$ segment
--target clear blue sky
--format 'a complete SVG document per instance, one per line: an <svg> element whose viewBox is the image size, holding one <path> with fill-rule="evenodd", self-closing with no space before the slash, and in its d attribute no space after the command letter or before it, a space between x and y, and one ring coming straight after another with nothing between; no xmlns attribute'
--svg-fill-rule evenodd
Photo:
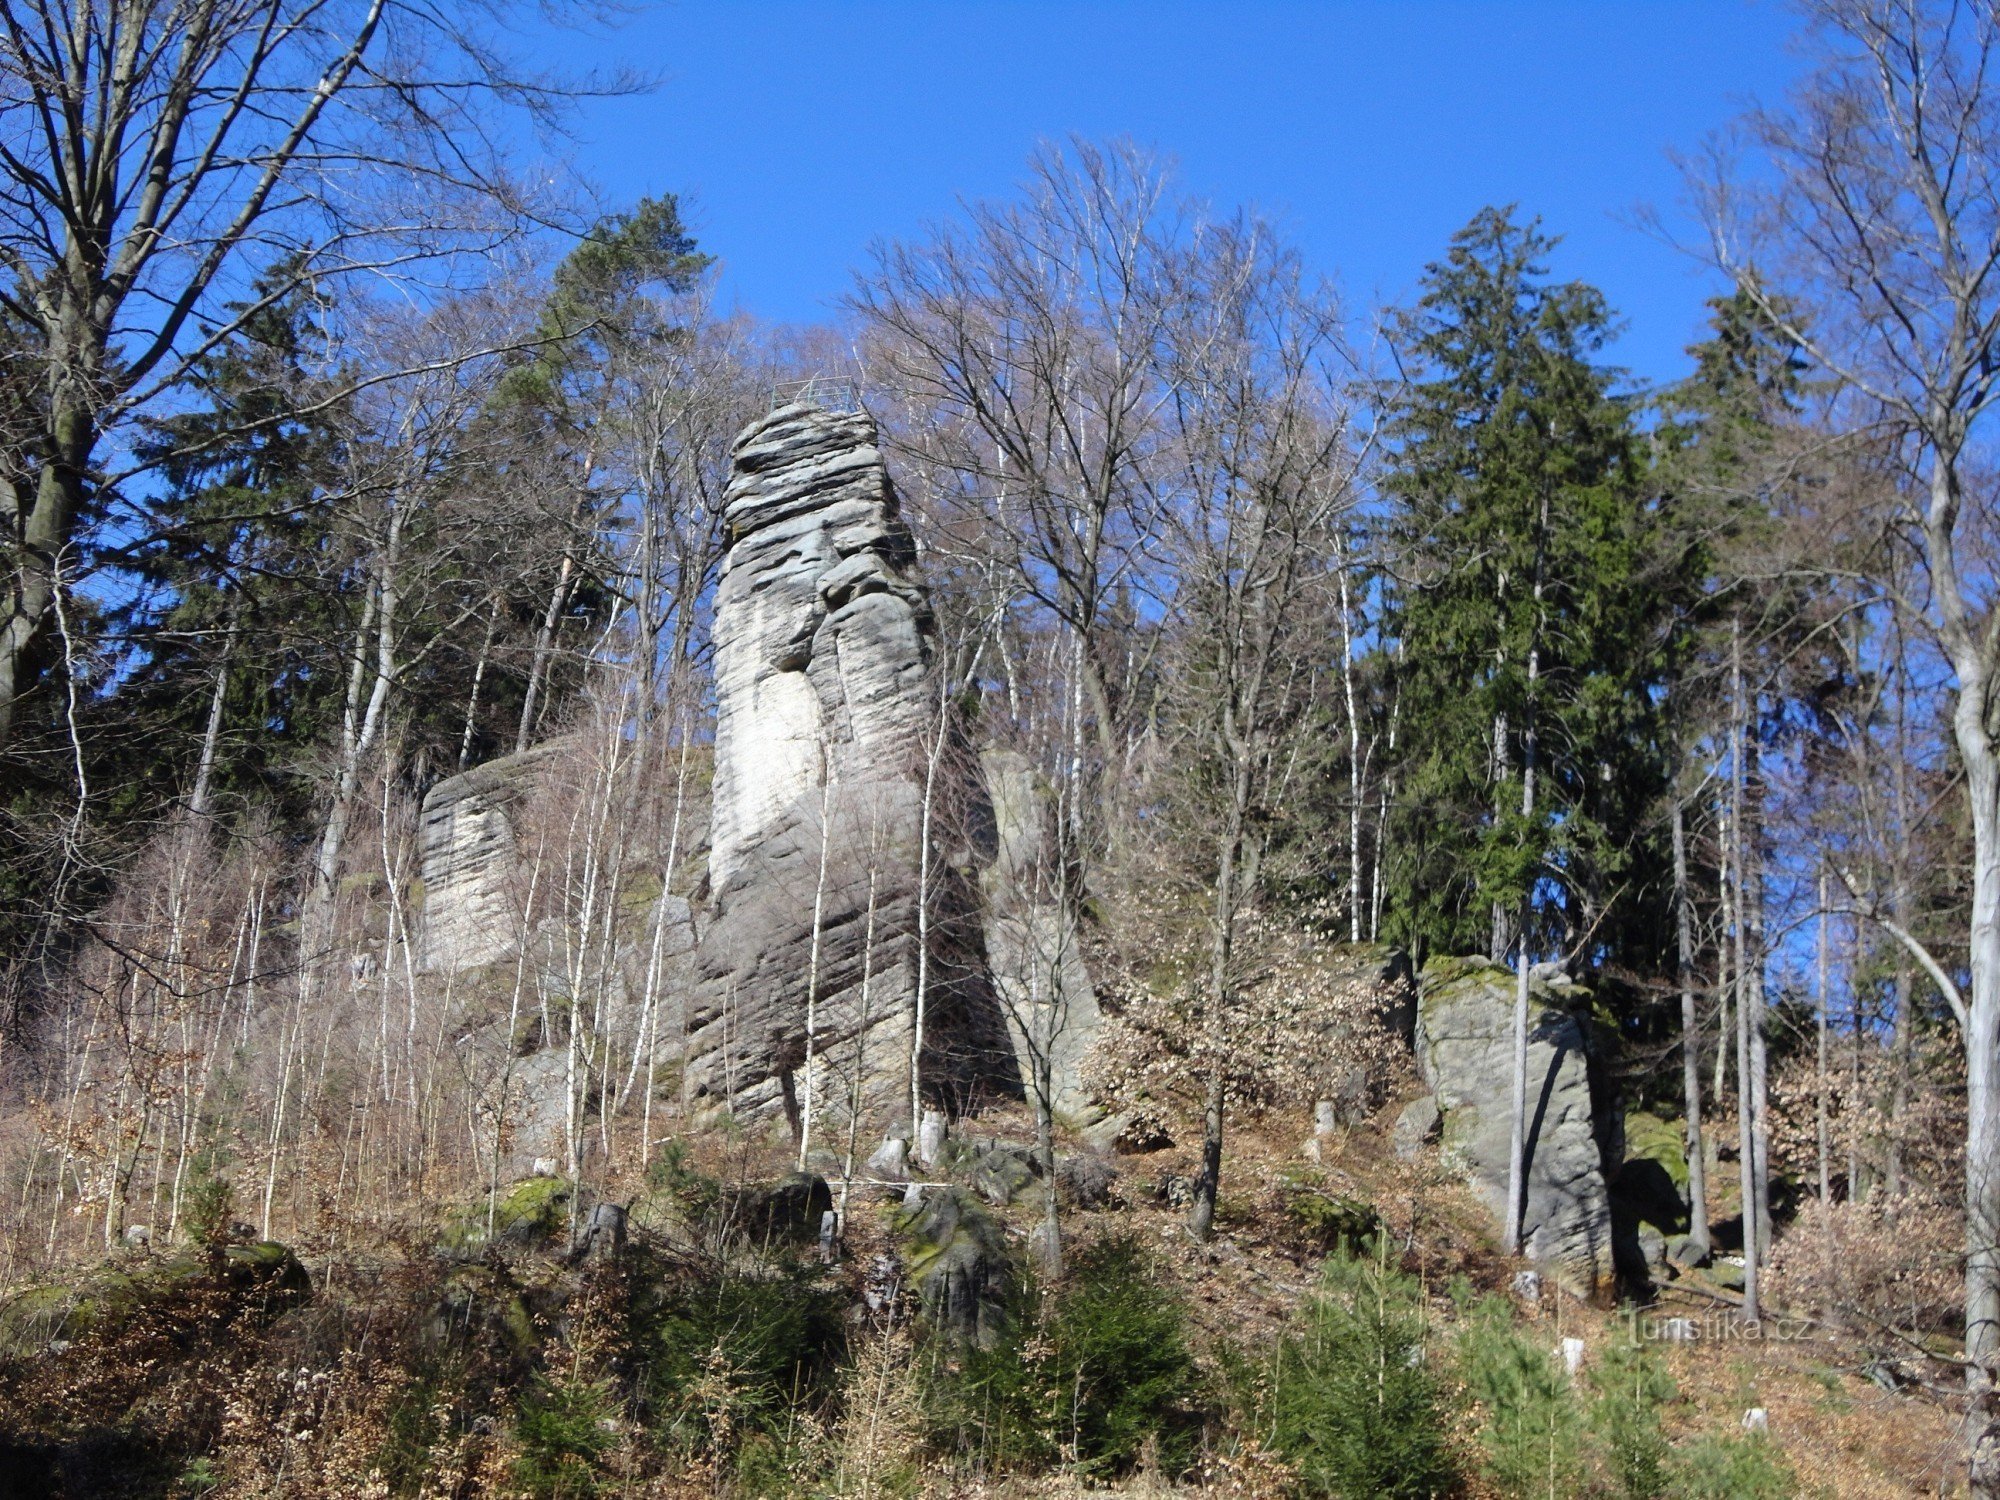
<svg viewBox="0 0 2000 1500"><path fill-rule="evenodd" d="M1554 269L1598 283L1629 326L1614 357L1649 382L1680 374L1710 287L1683 258L1620 220L1642 201L1671 210L1680 193L1666 148L1693 145L1755 97L1775 101L1796 71L1794 15L1775 0L1325 0L1321 3L1115 3L1111 0L819 0L680 0L647 8L609 34L564 37L558 50L574 62L641 67L664 78L656 93L587 106L575 159L614 203L665 190L683 194L703 247L722 258L725 296L761 317L799 323L826 319L873 239L912 236L967 197L1006 193L1039 136L1127 134L1178 157L1188 186L1223 203L1249 203L1276 218L1355 304L1403 299L1457 227L1485 203L1517 201L1565 238Z"/></svg>

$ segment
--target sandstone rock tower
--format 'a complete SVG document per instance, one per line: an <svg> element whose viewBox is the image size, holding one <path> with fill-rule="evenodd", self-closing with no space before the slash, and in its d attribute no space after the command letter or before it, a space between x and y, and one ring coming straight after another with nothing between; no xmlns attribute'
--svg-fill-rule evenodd
<svg viewBox="0 0 2000 1500"><path fill-rule="evenodd" d="M917 1005L925 1012L920 1073L926 1100L962 1109L983 1091L1019 1092L1019 1077L982 954L963 845L974 792L956 757L939 758L945 774L932 774L926 748L938 730L931 660L935 628L869 417L799 403L779 407L738 436L723 506L728 546L715 601L716 727L710 860L711 920L697 953L688 1078L693 1095L745 1117L798 1114L810 1099L815 1133L846 1119L857 1099L872 1126L907 1122ZM928 775L932 833L926 913L918 913Z"/></svg>
<svg viewBox="0 0 2000 1500"><path fill-rule="evenodd" d="M1586 994L1559 973L1533 979L1528 1057L1526 1199L1521 1216L1524 1252L1583 1296L1609 1289L1613 1274L1612 1220L1590 1084L1587 1035L1573 1008ZM1431 960L1422 974L1415 1040L1420 1069L1442 1114L1442 1142L1497 1221L1504 1219L1511 1147L1512 1031L1515 979L1509 968L1480 958Z"/></svg>

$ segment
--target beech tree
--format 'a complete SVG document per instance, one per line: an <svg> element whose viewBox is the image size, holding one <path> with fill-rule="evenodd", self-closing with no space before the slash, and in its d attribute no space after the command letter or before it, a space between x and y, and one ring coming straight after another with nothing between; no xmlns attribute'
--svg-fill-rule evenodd
<svg viewBox="0 0 2000 1500"><path fill-rule="evenodd" d="M1187 243L1192 211L1175 198L1166 164L1130 145L1073 144L1037 152L1025 191L1015 201L971 206L964 223L940 227L923 243L886 245L850 301L878 337L879 378L922 416L909 442L916 462L934 474L955 526L986 530L1008 566L1010 593L1056 623L1066 647L1061 669L1072 700L1063 711L1069 733L1062 774L1074 784L1063 834L1067 853L1086 878L1101 844L1116 833L1131 761L1126 731L1137 717L1128 691L1135 675L1119 653L1133 638L1117 628L1148 568L1147 543L1158 533L1157 484L1165 412L1171 397L1158 355L1176 311L1173 267Z"/></svg>
<svg viewBox="0 0 2000 1500"><path fill-rule="evenodd" d="M1169 348L1177 468L1163 517L1171 577L1164 712L1168 791L1178 840L1195 851L1209 908L1203 1012L1203 1150L1187 1222L1197 1240L1211 1233L1221 1176L1233 997L1244 979L1238 932L1256 897L1264 831L1286 799L1288 767L1300 739L1318 729L1317 699L1333 675L1333 644L1342 614L1343 522L1355 503L1358 466L1342 398L1347 376L1338 313L1330 298L1310 286L1264 224L1248 221L1209 229L1184 264L1183 314Z"/></svg>

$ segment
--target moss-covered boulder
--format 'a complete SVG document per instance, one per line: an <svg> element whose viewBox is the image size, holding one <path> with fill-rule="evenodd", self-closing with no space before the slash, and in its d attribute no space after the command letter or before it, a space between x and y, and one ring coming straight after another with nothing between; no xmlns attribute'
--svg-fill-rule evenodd
<svg viewBox="0 0 2000 1500"><path fill-rule="evenodd" d="M229 1321L246 1315L261 1320L306 1300L311 1295L311 1277L291 1249L275 1240L186 1251L166 1259L120 1257L71 1281L28 1288L0 1306L0 1345L25 1354L123 1323L142 1312L195 1298L202 1299L202 1315Z"/></svg>
<svg viewBox="0 0 2000 1500"><path fill-rule="evenodd" d="M1647 1113L1637 1112L1625 1116L1625 1158L1610 1186L1615 1214L1637 1226L1651 1226L1665 1236L1689 1230L1687 1197L1688 1169L1682 1145L1682 1125Z"/></svg>
<svg viewBox="0 0 2000 1500"><path fill-rule="evenodd" d="M502 1190L492 1204L490 1217L485 1199L460 1207L447 1217L442 1236L442 1248L450 1255L471 1256L496 1246L525 1249L565 1244L574 1189L569 1181L562 1178L541 1176L523 1179Z"/></svg>
<svg viewBox="0 0 2000 1500"><path fill-rule="evenodd" d="M1003 1228L970 1192L956 1186L926 1190L917 1206L895 1210L893 1224L909 1281L932 1325L948 1339L986 1349L994 1346L1003 1330L1016 1284Z"/></svg>
<svg viewBox="0 0 2000 1500"><path fill-rule="evenodd" d="M522 1359L532 1354L541 1340L536 1317L549 1311L551 1298L523 1285L504 1268L493 1264L472 1263L453 1266L445 1277L439 1300L425 1333L434 1346L460 1344L492 1351L504 1351Z"/></svg>
<svg viewBox="0 0 2000 1500"><path fill-rule="evenodd" d="M1624 1116L1625 1154L1627 1162L1643 1159L1657 1163L1664 1171L1676 1190L1685 1193L1688 1186L1689 1175L1684 1146L1684 1123L1678 1120L1668 1120L1647 1112L1633 1111Z"/></svg>
<svg viewBox="0 0 2000 1500"><path fill-rule="evenodd" d="M951 1180L970 1187L992 1206L1006 1206L1031 1186L1040 1176L1040 1165L1033 1148L1016 1143L993 1140L983 1144L955 1139L947 1142L941 1167Z"/></svg>

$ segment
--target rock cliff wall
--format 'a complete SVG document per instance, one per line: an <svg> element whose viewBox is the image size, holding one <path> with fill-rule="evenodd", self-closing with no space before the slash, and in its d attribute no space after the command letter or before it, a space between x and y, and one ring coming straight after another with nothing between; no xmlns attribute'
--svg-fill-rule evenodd
<svg viewBox="0 0 2000 1500"><path fill-rule="evenodd" d="M997 994L1001 1001L1020 1074L1029 1084L1045 1068L1057 1118L1073 1124L1096 1119L1088 1071L1091 1050L1102 1028L1101 1010L1082 953L1076 918L1065 911L1056 886L1056 841L1048 823L1050 809L1028 758L1012 750L987 750L979 758L993 817L992 856L980 876L984 940Z"/></svg>
<svg viewBox="0 0 2000 1500"><path fill-rule="evenodd" d="M521 940L520 894L514 889L518 855L511 811L533 784L535 768L550 754L547 747L500 758L434 784L423 800L418 832L419 866L424 893L419 949L422 967L452 972L513 955Z"/></svg>

